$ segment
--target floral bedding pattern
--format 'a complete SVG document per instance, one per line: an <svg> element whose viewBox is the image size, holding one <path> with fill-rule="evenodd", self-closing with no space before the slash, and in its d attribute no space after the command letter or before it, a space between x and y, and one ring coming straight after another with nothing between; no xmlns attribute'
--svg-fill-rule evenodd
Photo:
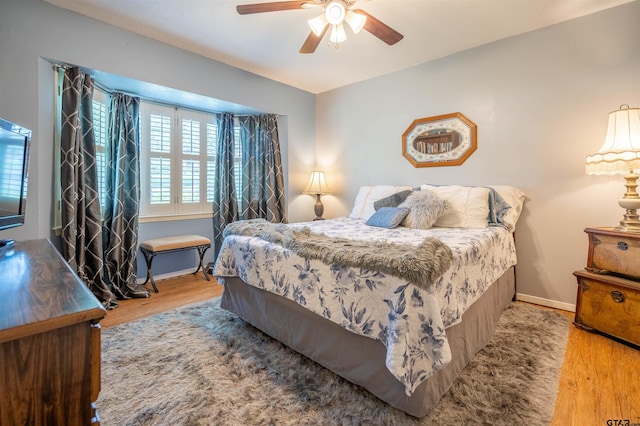
<svg viewBox="0 0 640 426"><path fill-rule="evenodd" d="M338 218L331 220L290 224L294 227L309 226L313 232L359 240L382 241L419 245L426 237L437 238L450 247L454 255L452 266L428 289L421 289L402 279L375 271L325 264L318 260L305 259L278 245L253 237L231 235L225 238L212 273L224 284L224 277L238 277L248 284L279 295L295 302L352 332L378 340L387 347L386 366L405 387L406 394L410 396L421 383L451 360L451 355L445 332L446 328L459 322L466 309L479 298L489 286L516 262L515 246L511 233L504 228L494 227L479 229L439 228L420 230L401 227L390 229L367 226L363 219Z"/></svg>

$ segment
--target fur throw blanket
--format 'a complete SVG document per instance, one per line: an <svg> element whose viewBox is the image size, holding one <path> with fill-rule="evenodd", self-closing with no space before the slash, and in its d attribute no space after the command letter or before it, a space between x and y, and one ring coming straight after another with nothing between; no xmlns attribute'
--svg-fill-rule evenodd
<svg viewBox="0 0 640 426"><path fill-rule="evenodd" d="M453 255L449 247L436 238L427 238L418 246L391 243L382 241L360 241L314 233L307 227L301 228L292 228L284 224L275 224L262 219L253 219L234 222L227 225L223 233L224 237L235 235L257 237L284 247L304 258L321 260L325 264L360 268L389 274L404 279L422 288L428 288L450 267Z"/></svg>

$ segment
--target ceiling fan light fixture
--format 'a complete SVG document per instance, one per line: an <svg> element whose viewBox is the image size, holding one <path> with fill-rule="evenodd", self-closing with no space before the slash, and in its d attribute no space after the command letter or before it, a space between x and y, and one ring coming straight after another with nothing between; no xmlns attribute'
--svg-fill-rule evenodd
<svg viewBox="0 0 640 426"><path fill-rule="evenodd" d="M340 24L334 25L333 24L332 28L330 36L330 42L334 43L336 45L342 42L346 41L347 37L342 23L338 23Z"/></svg>
<svg viewBox="0 0 640 426"><path fill-rule="evenodd" d="M342 1L332 1L326 6L325 11L326 19L330 24L335 26L340 24L344 21L346 13L346 9Z"/></svg>
<svg viewBox="0 0 640 426"><path fill-rule="evenodd" d="M314 18L308 20L308 24L313 33L317 36L320 37L325 27L328 23L327 19L324 13Z"/></svg>
<svg viewBox="0 0 640 426"><path fill-rule="evenodd" d="M361 14L348 10L345 16L345 20L349 25L354 33L355 34L359 33L363 28L366 22L367 17Z"/></svg>

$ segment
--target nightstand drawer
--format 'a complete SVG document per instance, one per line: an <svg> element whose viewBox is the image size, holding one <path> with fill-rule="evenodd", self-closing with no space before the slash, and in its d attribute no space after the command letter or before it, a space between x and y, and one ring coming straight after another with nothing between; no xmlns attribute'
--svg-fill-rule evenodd
<svg viewBox="0 0 640 426"><path fill-rule="evenodd" d="M640 346L640 283L610 275L600 274L595 274L585 271L577 271L573 273L578 279L578 293L576 307L575 324L583 328L592 329L627 341Z"/></svg>
<svg viewBox="0 0 640 426"><path fill-rule="evenodd" d="M607 271L626 276L640 281L640 233L627 233L620 231L616 231L611 228L593 228L584 230L589 234L589 251L588 256L587 269L594 272Z"/></svg>

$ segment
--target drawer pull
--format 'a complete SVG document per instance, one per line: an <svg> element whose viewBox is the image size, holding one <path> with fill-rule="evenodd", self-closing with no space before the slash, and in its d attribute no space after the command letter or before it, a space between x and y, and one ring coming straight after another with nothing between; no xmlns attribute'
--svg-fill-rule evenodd
<svg viewBox="0 0 640 426"><path fill-rule="evenodd" d="M617 247L619 249L624 251L628 249L628 244L625 242L618 242Z"/></svg>
<svg viewBox="0 0 640 426"><path fill-rule="evenodd" d="M624 302L625 298L624 294L617 290L615 290L611 292L611 296L614 302L619 303L620 303Z"/></svg>

